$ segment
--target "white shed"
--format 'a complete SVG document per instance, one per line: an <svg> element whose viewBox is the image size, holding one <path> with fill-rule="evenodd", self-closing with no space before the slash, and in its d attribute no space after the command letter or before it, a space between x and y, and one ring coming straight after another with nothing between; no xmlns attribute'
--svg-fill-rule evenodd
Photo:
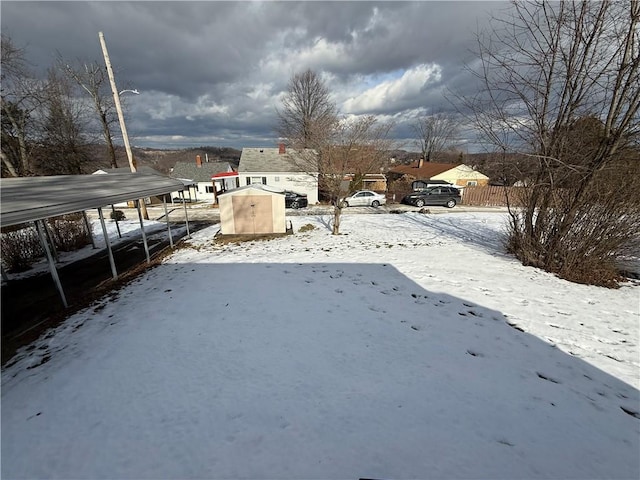
<svg viewBox="0 0 640 480"><path fill-rule="evenodd" d="M219 195L219 205L221 229L221 234L253 234L286 233L285 212L285 198L284 194L268 190L261 185L250 185L234 189Z"/></svg>

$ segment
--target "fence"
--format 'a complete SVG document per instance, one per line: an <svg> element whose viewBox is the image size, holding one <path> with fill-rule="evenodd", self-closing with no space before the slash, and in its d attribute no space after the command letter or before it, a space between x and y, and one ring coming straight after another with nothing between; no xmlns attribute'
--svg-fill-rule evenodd
<svg viewBox="0 0 640 480"><path fill-rule="evenodd" d="M479 186L481 187L465 187L463 191L462 202L463 205L478 206L507 206L507 195L511 206L519 204L522 191L522 187Z"/></svg>

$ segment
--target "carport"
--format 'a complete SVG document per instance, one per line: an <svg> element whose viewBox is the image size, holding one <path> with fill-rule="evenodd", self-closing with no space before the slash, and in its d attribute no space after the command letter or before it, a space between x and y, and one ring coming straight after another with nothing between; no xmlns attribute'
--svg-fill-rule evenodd
<svg viewBox="0 0 640 480"><path fill-rule="evenodd" d="M149 249L138 199L147 197L164 195L184 188L184 184L179 180L157 175L138 173L119 173L108 175L74 175L8 178L0 178L0 227L4 227L33 222L46 255L51 273L64 306L69 307L58 275L53 256L46 237L46 228L44 220L56 216L79 212L83 212L87 224L86 210L97 208L108 253L113 278L117 280L117 272L105 223L102 208L116 203L134 200L138 214L147 263L150 263ZM166 222L171 246L173 246L166 201L163 200ZM189 229L186 205L183 204L188 237Z"/></svg>

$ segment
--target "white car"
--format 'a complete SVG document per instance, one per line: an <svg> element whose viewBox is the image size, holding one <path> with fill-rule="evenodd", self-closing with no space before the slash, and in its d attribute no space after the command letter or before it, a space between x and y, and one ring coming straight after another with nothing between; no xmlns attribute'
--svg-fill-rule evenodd
<svg viewBox="0 0 640 480"><path fill-rule="evenodd" d="M350 206L370 206L375 208L386 203L386 196L369 190L361 190L354 193L350 196L342 199L340 205L342 208Z"/></svg>

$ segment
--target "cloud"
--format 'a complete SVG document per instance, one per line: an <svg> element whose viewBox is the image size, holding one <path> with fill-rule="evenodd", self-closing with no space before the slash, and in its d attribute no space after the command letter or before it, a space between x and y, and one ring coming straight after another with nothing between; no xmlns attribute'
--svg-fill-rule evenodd
<svg viewBox="0 0 640 480"><path fill-rule="evenodd" d="M423 97L426 89L431 85L440 81L442 71L441 67L435 64L429 65L419 65L405 71L399 78L378 83L359 94L344 101L342 105L342 110L353 114L374 113L386 113L409 108L418 98ZM366 78L361 80L363 85L376 83Z"/></svg>
<svg viewBox="0 0 640 480"><path fill-rule="evenodd" d="M473 93L475 82L462 66L473 61L474 31L488 19L486 12L506 4L486 2L181 2L162 1L112 2L6 2L2 2L1 29L19 46L24 47L35 70L43 75L58 54L70 62L79 59L104 63L97 32L104 33L119 88L137 88L142 95L127 100L127 126L150 146L162 146L162 141L200 144L208 138L220 146L237 146L275 140L276 112L292 75L311 67L324 78L337 105L344 114L376 114L382 119L393 119L401 127L425 109L452 109L446 97L449 90Z"/></svg>

